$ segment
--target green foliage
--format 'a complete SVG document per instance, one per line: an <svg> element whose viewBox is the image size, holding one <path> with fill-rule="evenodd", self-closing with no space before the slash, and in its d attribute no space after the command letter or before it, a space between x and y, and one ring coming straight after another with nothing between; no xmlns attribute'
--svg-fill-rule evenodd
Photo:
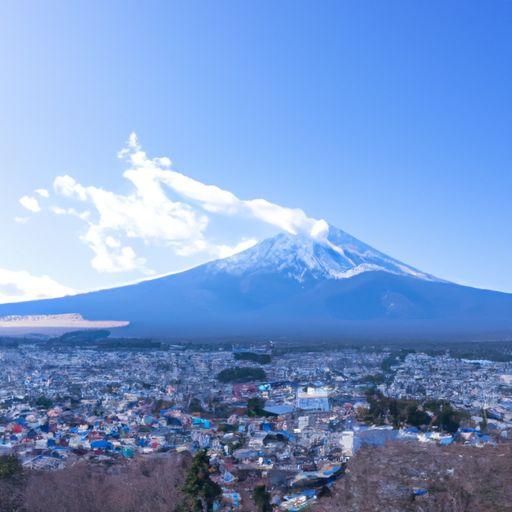
<svg viewBox="0 0 512 512"><path fill-rule="evenodd" d="M218 380L225 383L230 382L236 382L243 383L241 382L261 381L266 380L266 374L264 370L260 368L248 367L243 367L239 368L230 368L222 370L217 376Z"/></svg>
<svg viewBox="0 0 512 512"><path fill-rule="evenodd" d="M187 506L190 508L183 508L191 512L208 512L213 509L213 505L216 499L221 496L222 490L220 486L211 480L210 473L209 459L205 451L201 450L195 455L190 470L187 475L183 491L188 501Z"/></svg>
<svg viewBox="0 0 512 512"><path fill-rule="evenodd" d="M367 423L380 424L390 423L397 428L406 424L417 427L432 425L437 426L450 433L455 433L458 429L462 420L469 416L465 412L454 409L449 402L438 400L429 401L422 403L416 400L396 399L384 396L381 392L368 392L367 399L370 407L364 419Z"/></svg>
<svg viewBox="0 0 512 512"><path fill-rule="evenodd" d="M18 458L14 455L2 455L0 458L0 479L7 479L19 476L22 474L22 467L21 463Z"/></svg>
<svg viewBox="0 0 512 512"><path fill-rule="evenodd" d="M397 358L393 356L388 356L383 359L383 360L381 364L381 368L383 372L388 373L391 371L391 367L396 365L400 363L399 362Z"/></svg>
<svg viewBox="0 0 512 512"><path fill-rule="evenodd" d="M287 437L281 433L270 433L265 436L263 443L265 446L274 441L274 442L278 442L286 444L289 442Z"/></svg>
<svg viewBox="0 0 512 512"><path fill-rule="evenodd" d="M377 386L377 385L382 384L385 382L385 377L382 373L379 373L375 374L369 374L361 378L360 381L362 383L366 383Z"/></svg>
<svg viewBox="0 0 512 512"><path fill-rule="evenodd" d="M231 414L232 410L232 408L225 404L215 404L213 408L213 414L215 418L219 419L224 418L224 419L228 418Z"/></svg>
<svg viewBox="0 0 512 512"><path fill-rule="evenodd" d="M238 429L237 425L234 425L226 423L223 423L218 426L218 430L221 432L225 432L227 433L232 432L236 432Z"/></svg>
<svg viewBox="0 0 512 512"><path fill-rule="evenodd" d="M391 353L390 355L384 358L381 364L381 368L385 373L389 373L392 366L396 366L403 362L408 354L416 352L414 351L416 350L403 348L396 352Z"/></svg>
<svg viewBox="0 0 512 512"><path fill-rule="evenodd" d="M33 402L34 406L42 408L47 409L51 408L53 405L53 401L49 398L42 395L41 395Z"/></svg>
<svg viewBox="0 0 512 512"><path fill-rule="evenodd" d="M408 406L407 412L407 416L406 423L412 426L419 427L425 425L429 425L431 422L431 416L421 407L416 404L412 404Z"/></svg>
<svg viewBox="0 0 512 512"><path fill-rule="evenodd" d="M250 352L235 352L233 357L237 360L242 360L251 361L260 364L269 364L271 361L271 355L267 354L258 353Z"/></svg>
<svg viewBox="0 0 512 512"><path fill-rule="evenodd" d="M332 494L331 490L325 485L323 485L319 491L317 497L320 498L330 497Z"/></svg>
<svg viewBox="0 0 512 512"><path fill-rule="evenodd" d="M450 433L455 433L460 426L461 421L468 417L467 413L453 408L449 402L442 400L435 401L426 402L425 407L432 411L435 417L434 425L435 425Z"/></svg>
<svg viewBox="0 0 512 512"><path fill-rule="evenodd" d="M257 507L259 512L270 512L273 510L273 506L271 504L271 495L266 489L265 485L259 485L254 488L252 494L252 498L254 502Z"/></svg>
<svg viewBox="0 0 512 512"><path fill-rule="evenodd" d="M175 402L170 400L160 398L155 400L154 400L151 406L151 410L152 414L156 414L160 412L160 410L165 409L167 409L175 405Z"/></svg>
<svg viewBox="0 0 512 512"><path fill-rule="evenodd" d="M194 397L190 400L189 407L189 412L194 413L199 413L204 411L201 402L198 398Z"/></svg>
<svg viewBox="0 0 512 512"><path fill-rule="evenodd" d="M246 443L246 436L243 434L238 434L238 436L236 436L234 440L229 442L228 445L231 453L239 449L244 447Z"/></svg>
<svg viewBox="0 0 512 512"><path fill-rule="evenodd" d="M271 416L272 414L265 411L264 412L265 400L259 397L253 397L248 400L247 405L247 416L252 417Z"/></svg>
<svg viewBox="0 0 512 512"><path fill-rule="evenodd" d="M467 346L450 348L450 356L459 359L465 359L474 361L483 360L498 362L512 362L512 355L510 352L510 346L502 346L498 344L484 343L486 344L468 344Z"/></svg>
<svg viewBox="0 0 512 512"><path fill-rule="evenodd" d="M479 425L481 432L486 433L488 428L488 422L487 413L485 409L482 409L482 420Z"/></svg>
<svg viewBox="0 0 512 512"><path fill-rule="evenodd" d="M102 330L95 329L91 330L73 331L65 333L57 339L61 341L71 342L80 341L90 341L100 339L108 338L110 335L110 331L106 330Z"/></svg>

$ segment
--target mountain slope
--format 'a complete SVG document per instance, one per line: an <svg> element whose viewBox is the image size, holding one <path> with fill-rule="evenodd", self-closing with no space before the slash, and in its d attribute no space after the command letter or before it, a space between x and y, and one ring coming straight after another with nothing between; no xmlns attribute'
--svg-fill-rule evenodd
<svg viewBox="0 0 512 512"><path fill-rule="evenodd" d="M280 234L230 258L205 264L188 271L128 286L62 298L0 306L0 315L78 313L89 320L130 320L130 327L118 330L119 335L205 336L240 335L311 335L384 337L391 336L426 337L459 334L470 335L495 331L512 332L512 295L466 287L442 281L387 256L331 226L327 237L319 240L303 235Z"/></svg>

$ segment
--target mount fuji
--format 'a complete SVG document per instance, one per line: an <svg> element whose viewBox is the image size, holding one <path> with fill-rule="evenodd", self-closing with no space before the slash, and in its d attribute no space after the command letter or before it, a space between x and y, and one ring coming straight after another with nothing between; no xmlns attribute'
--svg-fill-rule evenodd
<svg viewBox="0 0 512 512"><path fill-rule="evenodd" d="M79 314L88 320L106 320L129 321L129 326L116 330L116 335L136 336L178 336L217 337L229 335L254 336L311 336L386 338L437 338L511 335L512 331L512 294L466 287L439 279L384 254L333 226L327 226L321 236L281 233L231 257L207 263L187 271L126 286L59 298L0 305L0 315L38 315Z"/></svg>

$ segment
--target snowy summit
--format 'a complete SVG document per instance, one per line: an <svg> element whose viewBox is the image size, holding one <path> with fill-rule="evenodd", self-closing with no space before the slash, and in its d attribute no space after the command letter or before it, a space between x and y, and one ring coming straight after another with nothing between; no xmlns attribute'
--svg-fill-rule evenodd
<svg viewBox="0 0 512 512"><path fill-rule="evenodd" d="M234 275L265 273L281 273L300 282L310 279L346 279L367 271L383 271L428 280L438 280L433 276L422 272L393 258L382 253L334 226L327 225L327 229L313 234L295 234L283 233L263 241L251 248L228 258L214 262L211 266L212 272L221 271Z"/></svg>

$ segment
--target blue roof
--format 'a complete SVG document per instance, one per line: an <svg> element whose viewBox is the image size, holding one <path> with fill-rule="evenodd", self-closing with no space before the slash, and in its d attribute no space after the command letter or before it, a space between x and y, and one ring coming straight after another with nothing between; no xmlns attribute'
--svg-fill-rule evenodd
<svg viewBox="0 0 512 512"><path fill-rule="evenodd" d="M98 449L112 449L113 445L109 442L105 440L95 440L95 441L90 442L91 448Z"/></svg>
<svg viewBox="0 0 512 512"><path fill-rule="evenodd" d="M288 414L294 411L294 407L286 405L272 405L264 407L264 411L268 412L272 414L280 415L284 414Z"/></svg>

